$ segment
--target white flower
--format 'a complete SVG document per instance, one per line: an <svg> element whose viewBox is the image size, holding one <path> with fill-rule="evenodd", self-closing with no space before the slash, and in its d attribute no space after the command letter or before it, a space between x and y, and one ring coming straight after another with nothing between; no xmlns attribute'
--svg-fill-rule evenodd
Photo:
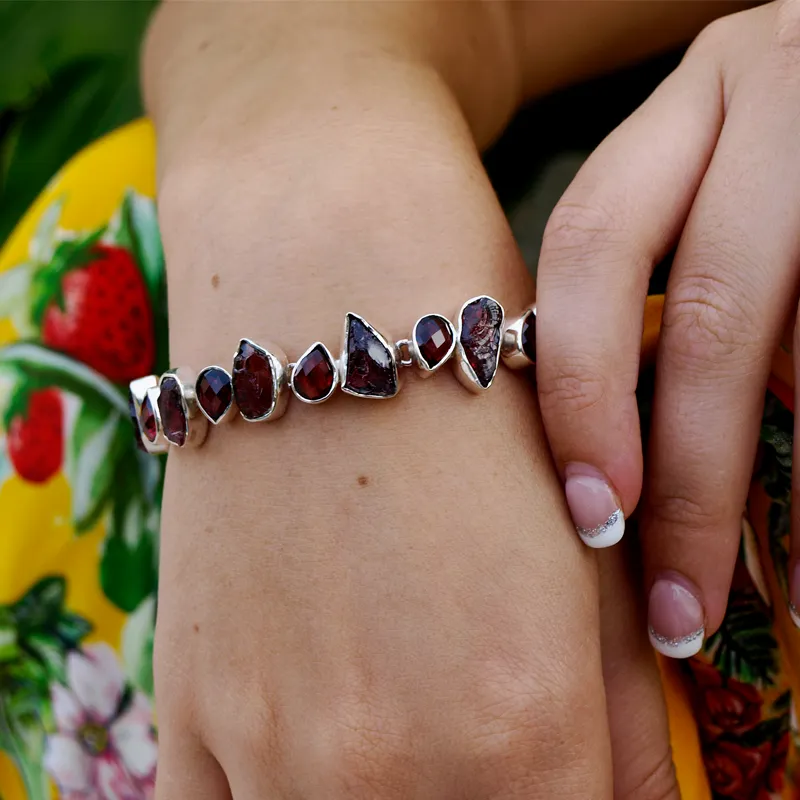
<svg viewBox="0 0 800 800"><path fill-rule="evenodd" d="M148 700L141 692L134 692L124 709L119 713L126 683L115 653L106 643L87 646L83 652L72 651L66 660L68 688L58 684L51 685L52 706L58 732L48 737L43 766L58 785L63 800L151 800L154 794L157 747L152 724L152 710Z"/></svg>

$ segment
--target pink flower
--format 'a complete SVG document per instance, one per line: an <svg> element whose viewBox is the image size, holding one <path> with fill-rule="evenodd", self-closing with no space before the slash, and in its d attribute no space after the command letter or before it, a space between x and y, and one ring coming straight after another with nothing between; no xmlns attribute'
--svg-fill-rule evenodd
<svg viewBox="0 0 800 800"><path fill-rule="evenodd" d="M68 688L58 684L51 685L52 706L58 732L48 737L43 765L57 785L64 800L153 800L157 747L152 724L152 710L148 700L141 692L134 692L124 711L118 713L125 686L125 680L114 652L107 644L89 645L83 652L74 651L69 654L66 665Z"/></svg>

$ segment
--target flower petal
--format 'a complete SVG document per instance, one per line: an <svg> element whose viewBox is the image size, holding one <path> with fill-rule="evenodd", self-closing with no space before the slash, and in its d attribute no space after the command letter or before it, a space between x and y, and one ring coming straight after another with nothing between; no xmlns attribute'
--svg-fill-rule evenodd
<svg viewBox="0 0 800 800"><path fill-rule="evenodd" d="M95 786L102 800L141 800L141 793L132 779L125 769L120 760L112 755L105 755L95 760Z"/></svg>
<svg viewBox="0 0 800 800"><path fill-rule="evenodd" d="M85 721L85 716L83 708L74 694L62 685L55 683L50 686L52 708L56 723L60 733L74 734Z"/></svg>
<svg viewBox="0 0 800 800"><path fill-rule="evenodd" d="M131 707L116 720L110 729L111 742L120 755L128 771L137 779L145 779L154 774L157 757L157 744L153 735L152 724L152 712L147 698L138 691L134 696Z"/></svg>
<svg viewBox="0 0 800 800"><path fill-rule="evenodd" d="M75 792L85 792L91 789L91 759L76 740L67 736L57 735L48 736L43 761L44 768L64 793Z"/></svg>
<svg viewBox="0 0 800 800"><path fill-rule="evenodd" d="M69 685L79 701L96 722L102 724L109 722L116 712L124 686L124 678L115 652L107 645L102 642L88 646L83 653L76 651L71 652L67 661L67 672Z"/></svg>

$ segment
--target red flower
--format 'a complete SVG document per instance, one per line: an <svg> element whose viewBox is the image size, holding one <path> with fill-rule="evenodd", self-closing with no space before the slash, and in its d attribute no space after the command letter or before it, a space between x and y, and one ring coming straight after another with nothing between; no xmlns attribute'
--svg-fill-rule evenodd
<svg viewBox="0 0 800 800"><path fill-rule="evenodd" d="M766 782L771 765L772 743L767 741L754 748L747 748L730 741L719 740L711 744L704 752L705 765L712 790L718 795L733 800L759 800L763 797L768 797Z"/></svg>
<svg viewBox="0 0 800 800"><path fill-rule="evenodd" d="M704 740L714 740L724 733L739 735L755 726L761 719L762 697L755 687L733 679L723 680L719 672L714 668L700 662L693 662L692 668L697 684L697 721Z"/></svg>

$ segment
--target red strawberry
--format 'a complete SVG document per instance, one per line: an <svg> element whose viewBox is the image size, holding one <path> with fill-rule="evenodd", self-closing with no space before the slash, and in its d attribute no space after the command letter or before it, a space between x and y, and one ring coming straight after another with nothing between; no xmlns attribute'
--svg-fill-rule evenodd
<svg viewBox="0 0 800 800"><path fill-rule="evenodd" d="M7 432L7 447L10 460L19 476L25 480L35 483L44 483L57 473L62 465L64 444L63 429L63 408L60 394L55 389L44 389L29 394L26 411L12 415Z"/></svg>
<svg viewBox="0 0 800 800"><path fill-rule="evenodd" d="M127 250L103 244L93 244L89 262L66 272L60 280L60 298L51 300L44 312L42 323L42 340L48 346L66 353L90 366L114 382L125 383L152 371L154 356L153 316L147 289L135 262Z"/></svg>

